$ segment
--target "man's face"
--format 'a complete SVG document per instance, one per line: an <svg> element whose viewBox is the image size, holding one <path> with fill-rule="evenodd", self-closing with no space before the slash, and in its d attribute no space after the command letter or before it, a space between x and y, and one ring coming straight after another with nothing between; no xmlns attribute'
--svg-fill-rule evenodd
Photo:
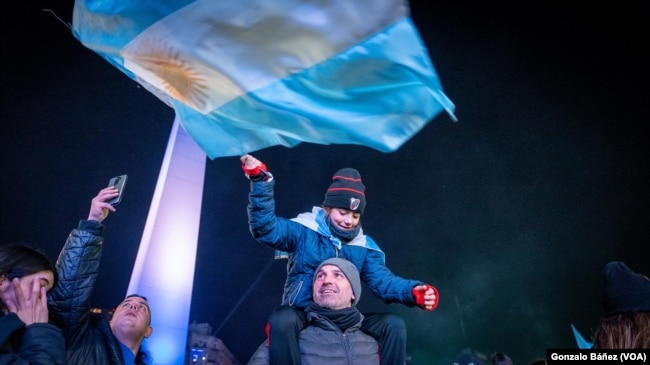
<svg viewBox="0 0 650 365"><path fill-rule="evenodd" d="M111 328L116 336L121 340L121 334L130 336L141 337L147 337L151 334L152 330L150 326L150 322L151 318L150 309L146 300L140 297L134 296L126 298L123 302L121 302L115 310L110 322Z"/></svg>
<svg viewBox="0 0 650 365"><path fill-rule="evenodd" d="M347 209L339 208L326 207L325 210L326 214L328 214L333 224L342 229L353 229L360 223L361 214Z"/></svg>
<svg viewBox="0 0 650 365"><path fill-rule="evenodd" d="M351 307L355 297L349 281L340 268L334 265L324 265L316 274L313 289L313 296L316 303L322 307L334 310Z"/></svg>

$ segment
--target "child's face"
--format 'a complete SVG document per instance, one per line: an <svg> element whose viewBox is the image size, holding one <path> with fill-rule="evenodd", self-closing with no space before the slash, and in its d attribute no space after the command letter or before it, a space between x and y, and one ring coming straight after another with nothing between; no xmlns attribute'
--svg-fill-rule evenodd
<svg viewBox="0 0 650 365"><path fill-rule="evenodd" d="M360 221L361 215L360 213L341 208L326 208L326 213L329 214L331 220L333 224L342 229L354 229L358 225Z"/></svg>

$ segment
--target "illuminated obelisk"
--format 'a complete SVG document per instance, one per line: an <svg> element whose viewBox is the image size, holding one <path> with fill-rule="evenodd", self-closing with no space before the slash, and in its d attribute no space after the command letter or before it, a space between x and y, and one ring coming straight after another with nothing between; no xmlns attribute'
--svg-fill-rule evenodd
<svg viewBox="0 0 650 365"><path fill-rule="evenodd" d="M144 342L153 355L153 360L156 365L183 365L185 357L197 247L206 161L206 155L185 132L176 117L174 122L149 211L127 293L137 293L147 297L151 308L153 335Z"/></svg>

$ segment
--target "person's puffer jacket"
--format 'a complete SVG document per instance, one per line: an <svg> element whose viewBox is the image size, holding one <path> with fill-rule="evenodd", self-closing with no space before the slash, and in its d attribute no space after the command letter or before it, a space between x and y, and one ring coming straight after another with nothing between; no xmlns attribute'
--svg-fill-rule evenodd
<svg viewBox="0 0 650 365"><path fill-rule="evenodd" d="M288 253L287 276L282 300L282 304L304 309L312 302L312 282L316 269L321 262L332 257L341 257L351 262L357 267L361 278L368 286L375 296L387 303L401 303L409 307L415 306L415 301L411 289L423 282L403 278L396 275L385 265L384 254L375 242L361 231L358 236L348 243L343 243L331 234L327 226L322 209L315 206L312 212L302 214L291 220L275 216L274 186L276 179L268 181L252 181L248 207L249 228L254 238L259 242L274 249Z"/></svg>
<svg viewBox="0 0 650 365"><path fill-rule="evenodd" d="M380 360L378 344L374 338L360 330L363 315L359 313L359 322L343 332L327 318L311 311L308 315L310 323L300 334L299 345L302 365L378 365ZM246 365L269 365L268 341L264 341L257 349Z"/></svg>
<svg viewBox="0 0 650 365"><path fill-rule="evenodd" d="M59 279L56 287L49 293L48 298L50 305L50 319L61 328L66 342L68 365L125 365L119 342L112 333L108 320L104 315L91 313L90 298L97 279L102 251L103 241L102 235L104 226L96 221L81 220L77 229L73 229L69 235L56 263Z"/></svg>
<svg viewBox="0 0 650 365"><path fill-rule="evenodd" d="M65 348L63 339L60 329L49 323L33 323L28 326L14 313L9 313L3 316L0 312L0 364L25 365L33 364L52 365L61 365L65 364Z"/></svg>
<svg viewBox="0 0 650 365"><path fill-rule="evenodd" d="M361 331L360 328L363 316L359 313L359 322L343 332L326 317L313 313L308 313L310 324L300 334L301 365L343 365L347 364L362 365L379 365L379 353L378 344L374 338Z"/></svg>

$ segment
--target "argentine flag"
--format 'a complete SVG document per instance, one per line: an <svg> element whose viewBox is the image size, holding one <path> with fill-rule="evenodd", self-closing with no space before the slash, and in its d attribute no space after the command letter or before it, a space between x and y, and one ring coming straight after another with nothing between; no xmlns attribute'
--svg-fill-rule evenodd
<svg viewBox="0 0 650 365"><path fill-rule="evenodd" d="M76 0L73 14L73 35L85 46L100 55L172 108L184 129L210 158L241 155L275 145L293 147L302 142L322 144L350 144L363 145L384 152L395 151L444 109L454 121L454 105L445 94L427 51L410 17L407 3L401 0Z"/></svg>

